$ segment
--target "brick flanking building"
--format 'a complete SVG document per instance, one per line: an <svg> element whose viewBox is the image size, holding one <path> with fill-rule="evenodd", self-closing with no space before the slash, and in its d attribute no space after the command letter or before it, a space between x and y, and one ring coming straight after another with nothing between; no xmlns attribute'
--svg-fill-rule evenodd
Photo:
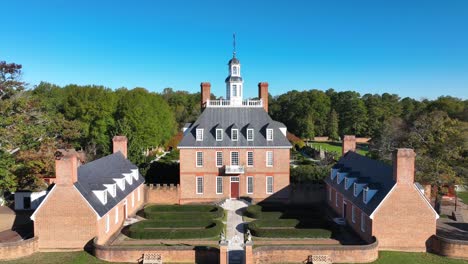
<svg viewBox="0 0 468 264"><path fill-rule="evenodd" d="M415 161L416 155L412 149L397 149L394 154L393 167L360 155L356 153L356 142L354 136L345 136L343 142L343 156L332 169L331 174L325 181L327 186L327 203L337 214L346 219L347 224L366 241L371 242L373 236L377 237L380 250L426 251L428 245L431 238L436 232L436 221L439 217L425 196L416 185L414 181Z"/></svg>
<svg viewBox="0 0 468 264"><path fill-rule="evenodd" d="M56 182L44 200L31 217L34 222L34 233L39 238L38 245L40 251L63 249L82 249L92 238L97 237L97 242L101 244L107 242L110 237L119 230L128 216L134 214L144 204L144 179L140 174L137 167L127 159L127 137L117 136L113 140L114 153L86 164L82 164L74 151L61 151L56 160Z"/></svg>
<svg viewBox="0 0 468 264"><path fill-rule="evenodd" d="M210 202L228 198L248 197L255 201L260 201L265 199L286 200L288 195L290 169L289 165L291 145L286 137L286 126L279 122L272 120L268 113L268 83L264 82L258 84L259 100L243 99L243 80L240 73L240 62L234 55L229 62L229 75L226 79L226 99L216 100L210 100L210 94L211 85L207 83L201 83L201 97L202 115L192 124L185 124L183 138L178 146L180 153L180 203L203 202Z"/></svg>

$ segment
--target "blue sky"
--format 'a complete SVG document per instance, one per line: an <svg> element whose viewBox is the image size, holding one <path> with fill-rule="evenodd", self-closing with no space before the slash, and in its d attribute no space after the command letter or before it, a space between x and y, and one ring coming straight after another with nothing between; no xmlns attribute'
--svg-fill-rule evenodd
<svg viewBox="0 0 468 264"><path fill-rule="evenodd" d="M2 33L0 37L0 60L23 64L24 72L23 79L33 86L42 80L62 85L71 83L84 84L100 84L111 88L140 86L158 92L168 86L178 90L198 91L200 82L211 81L214 94L222 97L225 92L224 80L227 75L227 63L232 55L232 33L237 32L237 54L242 64L242 74L245 80L244 93L248 96L256 96L258 81L270 82L270 93L275 95L291 90L319 89L354 90L362 94L388 92L415 98L435 98L441 95L450 95L468 99L468 0L429 1L384 0L262 1L219 1L183 1L179 0L165 1L45 1L9 1L2 3Z"/></svg>

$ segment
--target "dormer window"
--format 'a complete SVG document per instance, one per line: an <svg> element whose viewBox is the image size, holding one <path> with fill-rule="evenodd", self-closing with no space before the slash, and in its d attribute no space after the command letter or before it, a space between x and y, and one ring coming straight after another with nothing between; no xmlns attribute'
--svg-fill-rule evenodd
<svg viewBox="0 0 468 264"><path fill-rule="evenodd" d="M103 205L107 204L107 190L93 190L93 192Z"/></svg>
<svg viewBox="0 0 468 264"><path fill-rule="evenodd" d="M273 139L273 129L267 129L266 132L266 137L267 141L272 141Z"/></svg>
<svg viewBox="0 0 468 264"><path fill-rule="evenodd" d="M231 137L232 141L238 141L238 129L231 129Z"/></svg>
<svg viewBox="0 0 468 264"><path fill-rule="evenodd" d="M196 141L203 141L203 129L196 129Z"/></svg>
<svg viewBox="0 0 468 264"><path fill-rule="evenodd" d="M107 188L107 192L113 197L117 196L116 195L116 184L105 184L103 185Z"/></svg>
<svg viewBox="0 0 468 264"><path fill-rule="evenodd" d="M357 192L357 185L358 184L354 183L353 192L353 193L356 198L358 193Z"/></svg>
<svg viewBox="0 0 468 264"><path fill-rule="evenodd" d="M126 190L125 189L125 177L123 178L115 178L114 180L122 191Z"/></svg>
<svg viewBox="0 0 468 264"><path fill-rule="evenodd" d="M237 75L238 73L238 69L235 65L233 68L233 75Z"/></svg>
<svg viewBox="0 0 468 264"><path fill-rule="evenodd" d="M253 141L254 139L254 130L252 129L247 129L247 141Z"/></svg>
<svg viewBox="0 0 468 264"><path fill-rule="evenodd" d="M133 177L132 174L134 173L123 173L123 174L125 177L125 181L129 184L131 185L133 181Z"/></svg>
<svg viewBox="0 0 468 264"><path fill-rule="evenodd" d="M222 141L223 139L223 129L216 129L216 141Z"/></svg>
<svg viewBox="0 0 468 264"><path fill-rule="evenodd" d="M348 188L348 182L349 180L346 176L345 181L345 190L349 189Z"/></svg>
<svg viewBox="0 0 468 264"><path fill-rule="evenodd" d="M135 180L138 180L139 172L139 170L137 169L132 169L131 172L132 170L132 175Z"/></svg>
<svg viewBox="0 0 468 264"><path fill-rule="evenodd" d="M368 188L367 188L363 190L363 201L366 205L368 201L367 193L368 195Z"/></svg>

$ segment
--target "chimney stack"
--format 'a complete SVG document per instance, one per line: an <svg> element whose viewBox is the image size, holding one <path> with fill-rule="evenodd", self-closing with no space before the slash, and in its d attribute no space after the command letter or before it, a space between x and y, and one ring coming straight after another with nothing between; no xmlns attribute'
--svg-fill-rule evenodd
<svg viewBox="0 0 468 264"><path fill-rule="evenodd" d="M259 83L258 84L258 96L263 102L263 107L268 114L268 86L269 86L268 82L261 82Z"/></svg>
<svg viewBox="0 0 468 264"><path fill-rule="evenodd" d="M352 151L355 152L356 150L356 139L354 135L344 135L342 145L342 155L346 154L348 151Z"/></svg>
<svg viewBox="0 0 468 264"><path fill-rule="evenodd" d="M204 110L206 107L207 100L209 100L211 95L211 84L208 82L202 82L200 86L201 86L201 110Z"/></svg>
<svg viewBox="0 0 468 264"><path fill-rule="evenodd" d="M126 159L127 157L127 143L128 141L126 136L114 136L113 139L113 153L119 152L119 151L123 154Z"/></svg>
<svg viewBox="0 0 468 264"><path fill-rule="evenodd" d="M415 162L415 158L416 154L413 149L403 148L398 148L393 154L393 177L397 184L401 183L404 184L414 184Z"/></svg>
<svg viewBox="0 0 468 264"><path fill-rule="evenodd" d="M65 150L60 150L56 152L55 167L56 179L55 184L65 186L70 186L77 182L78 159L75 152L69 152Z"/></svg>

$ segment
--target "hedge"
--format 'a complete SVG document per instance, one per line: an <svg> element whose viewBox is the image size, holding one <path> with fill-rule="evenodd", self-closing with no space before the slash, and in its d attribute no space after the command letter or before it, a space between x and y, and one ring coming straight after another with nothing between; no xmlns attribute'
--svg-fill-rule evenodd
<svg viewBox="0 0 468 264"><path fill-rule="evenodd" d="M150 205L152 206L148 206L144 209L145 211L146 212L214 212L218 210L219 210L220 206L210 205Z"/></svg>
<svg viewBox="0 0 468 264"><path fill-rule="evenodd" d="M258 221L254 221L249 223L248 227L251 231L253 235L258 237L277 238L330 238L332 234L330 230L319 228L297 229L299 228L275 228L271 229L259 226L255 223Z"/></svg>
<svg viewBox="0 0 468 264"><path fill-rule="evenodd" d="M255 225L259 228L265 228L272 227L277 228L275 227L295 228L299 229L304 228L321 228L328 227L328 225L326 221L322 219L311 220L309 219L302 220L294 219L260 219L262 220L257 220L253 221Z"/></svg>
<svg viewBox="0 0 468 264"><path fill-rule="evenodd" d="M153 206L145 208L144 212L147 219L162 220L183 221L196 219L203 220L216 219L224 217L224 211L221 207L215 206L211 206L204 208L204 211L196 211L185 211L186 209L180 209L186 206L179 206L180 211L157 211L162 208L156 208ZM170 205L166 207L171 207ZM194 207L193 205L189 207Z"/></svg>
<svg viewBox="0 0 468 264"><path fill-rule="evenodd" d="M146 220L138 222L132 225L131 228L137 229L152 228L174 228L193 227L197 227L204 228L213 224L213 220L198 220L200 219L195 220L191 219L192 220L182 221L170 221L150 220Z"/></svg>
<svg viewBox="0 0 468 264"><path fill-rule="evenodd" d="M186 239L209 238L218 237L223 228L223 224L218 220L214 220L211 224L203 228L197 229L172 228L162 229L154 229L142 228L143 224L139 226L136 224L132 225L129 229L129 237L136 239Z"/></svg>
<svg viewBox="0 0 468 264"><path fill-rule="evenodd" d="M277 205L270 205L252 205L247 208L245 214L248 217L258 219L268 219L291 218L299 218L297 219L308 218L306 219L316 218L321 219L322 212L320 209L312 208L298 208L289 206L285 208L286 205L279 206Z"/></svg>

